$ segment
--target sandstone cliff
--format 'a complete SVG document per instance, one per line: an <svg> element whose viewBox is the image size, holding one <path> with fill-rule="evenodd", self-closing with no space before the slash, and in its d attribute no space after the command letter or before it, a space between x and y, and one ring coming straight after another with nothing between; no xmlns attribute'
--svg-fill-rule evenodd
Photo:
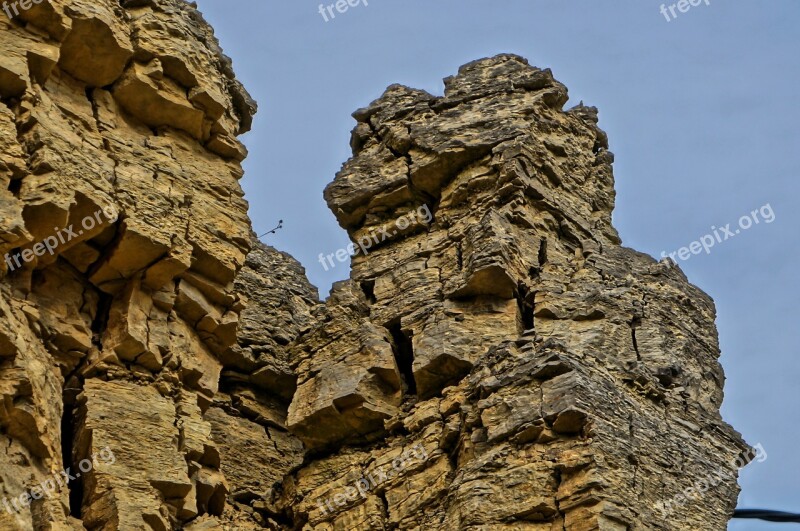
<svg viewBox="0 0 800 531"><path fill-rule="evenodd" d="M0 277L0 445L0 529L91 530L403 529L612 530L639 529L724 529L738 495L734 459L746 446L719 415L723 382L712 302L674 266L623 247L611 221L614 199L612 156L593 107L564 109L568 92L551 74L509 54L468 64L446 82L443 98L397 85L355 116L351 158L324 193L341 226L365 251L354 256L351 279L338 284L324 303L296 260L258 242L251 232L239 180L246 151L235 137L249 128L256 105L237 81L211 30L192 6L179 0L48 0L0 22L0 248L5 258ZM713 472L722 476L704 498L670 510L662 505ZM65 482L44 493L36 486Z"/></svg>

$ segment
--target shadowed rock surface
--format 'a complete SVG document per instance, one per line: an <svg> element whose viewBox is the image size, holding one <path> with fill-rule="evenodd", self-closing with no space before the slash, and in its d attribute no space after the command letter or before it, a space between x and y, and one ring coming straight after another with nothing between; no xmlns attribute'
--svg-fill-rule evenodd
<svg viewBox="0 0 800 531"><path fill-rule="evenodd" d="M324 303L296 260L256 241L238 181L246 151L235 137L249 129L256 106L235 78L210 29L193 6L178 0L49 0L0 23L0 253L7 257L0 272L0 498L17 501L0 508L0 529L88 530L210 530L493 529L520 530L725 530L737 499L735 459L748 447L719 416L723 384L713 302L673 265L623 247L610 219L614 205L613 158L593 107L564 109L568 90L549 73L512 54L476 61L446 80L444 97L397 85L354 116L353 155L325 191L327 203L354 243L370 249L353 257L351 280L338 283ZM22 501L19 496L95 455L93 469L48 495ZM669 507L680 493L713 476L715 485L700 498Z"/></svg>

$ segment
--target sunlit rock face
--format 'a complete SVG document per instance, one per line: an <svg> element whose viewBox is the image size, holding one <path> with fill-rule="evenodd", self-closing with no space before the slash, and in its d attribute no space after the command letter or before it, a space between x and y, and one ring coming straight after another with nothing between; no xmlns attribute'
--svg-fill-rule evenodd
<svg viewBox="0 0 800 531"><path fill-rule="evenodd" d="M0 530L494 529L523 530L724 529L737 497L735 459L746 445L719 416L723 379L711 300L672 266L621 246L611 221L614 198L612 156L593 107L564 109L567 88L521 58L505 54L466 65L446 81L442 98L397 85L354 116L353 155L325 191L325 200L360 252L353 257L352 274L322 303L298 261L254 239L239 182L246 151L236 137L249 129L256 105L237 81L208 25L191 5L178 0L49 0L0 19L0 444ZM668 502L713 473L719 477L704 498L677 509Z"/></svg>
<svg viewBox="0 0 800 531"><path fill-rule="evenodd" d="M0 457L0 497L10 501L0 512L1 529L177 529L202 514L222 514L230 488L223 473L215 424L236 423L232 411L204 418L220 395L220 377L237 346L237 329L244 299L233 283L252 247L247 209L239 183L245 151L235 136L248 129L256 105L233 77L229 59L222 54L210 29L191 5L178 1L47 0L22 9L10 19L0 15L0 252L4 257L0 287L0 435L4 451ZM69 469L75 479L44 496L35 487ZM77 477L79 463L105 449L114 457Z"/></svg>
<svg viewBox="0 0 800 531"><path fill-rule="evenodd" d="M568 91L548 71L535 68L518 56L504 55L467 64L446 81L443 98L402 86L390 86L381 98L354 113L353 155L325 191L325 199L357 249L350 280L336 286L322 312L323 320L291 346L299 384L288 413L289 430L303 441L313 460L294 475L286 501L309 529L534 529L538 530L725 529L737 498L735 459L745 447L739 435L721 420L722 382L713 302L672 265L623 247L611 221L614 204L613 159L595 108L580 105L564 111ZM348 488L415 443L425 447L424 464L415 463L353 498ZM717 470L723 478L687 511L668 502Z"/></svg>

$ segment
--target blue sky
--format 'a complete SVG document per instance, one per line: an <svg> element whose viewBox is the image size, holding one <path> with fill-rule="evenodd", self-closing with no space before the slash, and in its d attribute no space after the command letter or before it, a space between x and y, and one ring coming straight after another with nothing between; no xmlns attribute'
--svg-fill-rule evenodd
<svg viewBox="0 0 800 531"><path fill-rule="evenodd" d="M243 182L255 228L260 235L284 219L284 229L263 239L300 260L324 297L333 281L348 277L347 263L326 272L316 258L346 246L348 239L325 205L321 192L349 155L349 133L355 123L349 114L378 97L389 84L397 82L441 95L443 77L453 74L462 63L503 52L518 53L538 67L549 67L570 90L570 106L581 100L600 109L600 126L607 131L616 160L617 206L614 219L625 245L655 256L676 250L731 222L735 229L739 218L769 203L776 219L771 223L761 223L680 264L691 280L715 298L727 381L723 415L753 444L761 442L768 452L767 462L750 465L742 474L740 506L800 511L800 452L795 451L800 438L798 308L800 297L795 270L800 258L797 203L800 198L800 134L797 95L800 84L800 2L793 0L704 2L668 22L657 0L571 1L370 0L325 23L317 0L197 0L244 84L261 105L252 131L243 138L250 151ZM793 525L744 522L730 524L731 531L787 529Z"/></svg>

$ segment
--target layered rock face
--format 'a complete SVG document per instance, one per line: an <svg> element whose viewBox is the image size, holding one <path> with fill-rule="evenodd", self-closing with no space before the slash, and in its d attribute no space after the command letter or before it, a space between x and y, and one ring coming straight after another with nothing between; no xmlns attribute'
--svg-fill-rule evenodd
<svg viewBox="0 0 800 531"><path fill-rule="evenodd" d="M255 108L200 14L182 0L49 0L0 21L0 249L4 258L0 280L0 521L0 529L193 530L507 529L512 530L724 529L737 499L735 458L746 445L719 416L723 381L711 299L689 283L677 267L623 247L611 223L614 196L611 153L593 107L564 109L567 88L517 56L505 55L468 64L446 82L443 98L397 85L355 116L352 157L325 191L325 199L358 248L350 280L338 283L324 304L295 259L257 242L251 231L239 180L245 151L235 136L249 129ZM676 510L663 505L713 472L722 475L712 490Z"/></svg>
<svg viewBox="0 0 800 531"><path fill-rule="evenodd" d="M243 302L233 282L251 248L247 206L238 182L245 151L235 136L248 129L256 106L235 78L212 33L194 8L182 1L50 0L12 7L12 18L0 17L0 255L4 256L0 297L0 465L0 529L175 529L202 514L221 514L230 491L220 467L220 448L213 437L220 424L236 423L210 406L216 401L226 354L238 347L236 333ZM59 487L46 495L34 487L59 477ZM87 471L77 467L92 456L107 455Z"/></svg>
<svg viewBox="0 0 800 531"><path fill-rule="evenodd" d="M325 308L326 319L292 346L299 384L288 414L289 429L303 441L314 460L295 475L288 498L309 529L604 529L724 529L737 500L735 458L744 447L739 435L719 418L723 382L712 300L689 283L677 267L623 247L611 221L614 197L611 153L594 108L579 106L563 112L568 92L548 71L534 68L517 56L501 56L465 65L455 77L446 79L443 98L401 86L391 86L380 99L354 114L353 155L324 193L329 205L360 250L371 239L369 254L356 253L350 280L336 287ZM414 445L422 445L426 457L351 500L334 497ZM717 470L726 478L704 496L676 511L661 505Z"/></svg>

